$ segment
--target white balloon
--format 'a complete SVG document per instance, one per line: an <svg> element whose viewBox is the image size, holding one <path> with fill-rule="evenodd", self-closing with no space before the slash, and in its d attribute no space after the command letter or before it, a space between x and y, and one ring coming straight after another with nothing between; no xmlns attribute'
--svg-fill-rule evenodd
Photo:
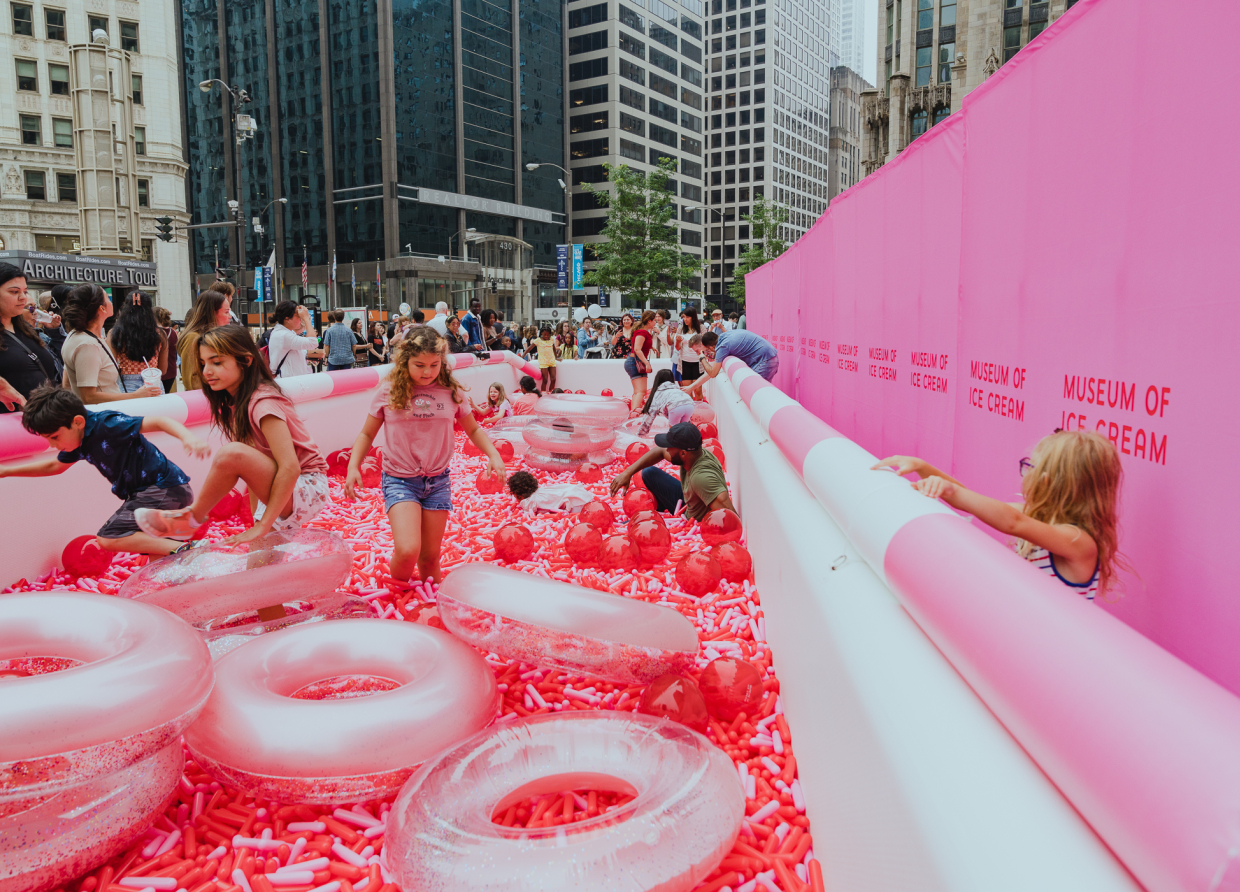
<svg viewBox="0 0 1240 892"><path fill-rule="evenodd" d="M601 315L601 307L597 304L591 304L588 309L588 314L591 318L598 319Z"/></svg>
<svg viewBox="0 0 1240 892"><path fill-rule="evenodd" d="M399 307L399 313L404 316L412 315L411 314L412 311L410 305L406 302L402 302Z"/></svg>
<svg viewBox="0 0 1240 892"><path fill-rule="evenodd" d="M573 317L575 321L580 322L586 318L587 312L584 307L576 307L573 311Z"/></svg>

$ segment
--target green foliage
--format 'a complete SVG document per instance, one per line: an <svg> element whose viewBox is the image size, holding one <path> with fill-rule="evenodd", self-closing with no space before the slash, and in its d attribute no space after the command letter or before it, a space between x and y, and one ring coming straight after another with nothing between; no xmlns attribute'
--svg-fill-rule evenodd
<svg viewBox="0 0 1240 892"><path fill-rule="evenodd" d="M663 158L658 169L645 173L625 166L604 165L614 191L608 192L586 184L585 190L594 194L598 203L609 208L608 221L601 234L608 239L594 247L599 265L584 276L585 284L602 286L606 291L619 291L630 299L641 303L677 298L680 286L701 273L702 262L682 252L678 242L675 193L667 191L667 181L676 168L675 161Z"/></svg>
<svg viewBox="0 0 1240 892"><path fill-rule="evenodd" d="M788 213L786 208L774 202L767 202L764 196L758 196L755 200L751 213L743 218L751 225L752 246L742 254L729 287L729 295L743 307L745 296L745 275L781 255L787 249L787 244L780 236L780 226L788 221Z"/></svg>

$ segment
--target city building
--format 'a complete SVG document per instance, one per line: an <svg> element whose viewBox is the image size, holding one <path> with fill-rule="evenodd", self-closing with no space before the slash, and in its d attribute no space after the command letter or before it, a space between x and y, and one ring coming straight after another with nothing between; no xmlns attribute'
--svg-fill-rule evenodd
<svg viewBox="0 0 1240 892"><path fill-rule="evenodd" d="M0 77L0 130L0 259L24 267L32 290L41 290L57 282L97 281L117 297L139 286L180 319L193 299L187 243L158 241L155 217L168 216L181 225L187 224L184 147L178 72L178 28L174 4L152 0L73 0L52 3L16 0L0 11L0 47L8 61Z"/></svg>
<svg viewBox="0 0 1240 892"><path fill-rule="evenodd" d="M706 246L709 260L706 285L708 299L729 309L728 289L737 258L749 247L750 226L743 221L759 194L788 209L788 222L782 235L790 242L801 236L828 205L828 139L832 69L840 64L841 0L711 0L708 75L708 165Z"/></svg>
<svg viewBox="0 0 1240 892"><path fill-rule="evenodd" d="M830 123L828 139L828 203L839 194L857 183L863 177L861 164L863 131L862 122L862 93L874 88L850 67L842 65L831 70L830 111Z"/></svg>
<svg viewBox="0 0 1240 892"><path fill-rule="evenodd" d="M700 0L616 0L573 0L568 13L568 92L572 198L572 242L583 244L587 270L591 265L591 246L605 239L601 234L607 220L607 208L580 187L590 183L607 192L604 164L625 165L645 172L657 166L662 157L675 160L677 167L667 186L678 195L677 222L682 252L701 260L703 247L704 61L703 6ZM637 306L617 305L606 296L600 302L605 313L612 315ZM701 293L701 280L684 283L686 298Z"/></svg>
<svg viewBox="0 0 1240 892"><path fill-rule="evenodd" d="M275 297L300 299L322 307L353 306L372 308L377 319L403 303L430 308L440 299L462 308L474 294L510 319L530 318L539 292L555 286L555 246L566 241L566 192L557 182L567 168L564 7L556 0L425 0L279 0L182 0L182 31L192 211L197 224L228 223L230 200L238 202L244 227L195 230L192 262L201 284L214 278L217 265L234 268L240 285L252 285L254 268L274 259L279 281ZM262 309L251 304L245 308L255 323Z"/></svg>
<svg viewBox="0 0 1240 892"><path fill-rule="evenodd" d="M869 0L842 0L840 11L840 60L839 64L861 74L865 72L865 56L868 45L866 39L867 12L872 13Z"/></svg>
<svg viewBox="0 0 1240 892"><path fill-rule="evenodd" d="M863 97L863 169L866 176L904 149L911 141L961 107L963 98L1018 52L1077 1L1068 0L892 0L879 10L878 50L880 83Z"/></svg>

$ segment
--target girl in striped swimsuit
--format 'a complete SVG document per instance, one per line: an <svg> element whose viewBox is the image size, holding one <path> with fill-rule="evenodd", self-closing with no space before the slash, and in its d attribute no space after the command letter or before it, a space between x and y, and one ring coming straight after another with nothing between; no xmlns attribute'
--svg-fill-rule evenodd
<svg viewBox="0 0 1240 892"><path fill-rule="evenodd" d="M913 485L929 498L938 498L957 509L973 514L988 525L1015 538L1017 552L1031 563L1089 601L1112 585L1117 567L1124 565L1118 551L1118 499L1123 470L1114 444L1096 432L1058 431L1038 442L1031 457L1020 459L1024 503L1006 503L971 491L954 478L916 457L893 456L878 463L874 468L891 468L901 475L915 473L921 478Z"/></svg>

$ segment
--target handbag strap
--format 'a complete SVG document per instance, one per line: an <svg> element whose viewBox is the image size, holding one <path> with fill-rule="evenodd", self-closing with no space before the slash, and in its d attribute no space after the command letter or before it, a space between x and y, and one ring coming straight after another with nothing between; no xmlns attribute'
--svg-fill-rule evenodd
<svg viewBox="0 0 1240 892"><path fill-rule="evenodd" d="M128 393L124 380L124 375L121 370L118 362L112 352L97 335L89 331L83 332L93 338L101 347L111 360L117 372L118 378L118 384L123 392Z"/></svg>

